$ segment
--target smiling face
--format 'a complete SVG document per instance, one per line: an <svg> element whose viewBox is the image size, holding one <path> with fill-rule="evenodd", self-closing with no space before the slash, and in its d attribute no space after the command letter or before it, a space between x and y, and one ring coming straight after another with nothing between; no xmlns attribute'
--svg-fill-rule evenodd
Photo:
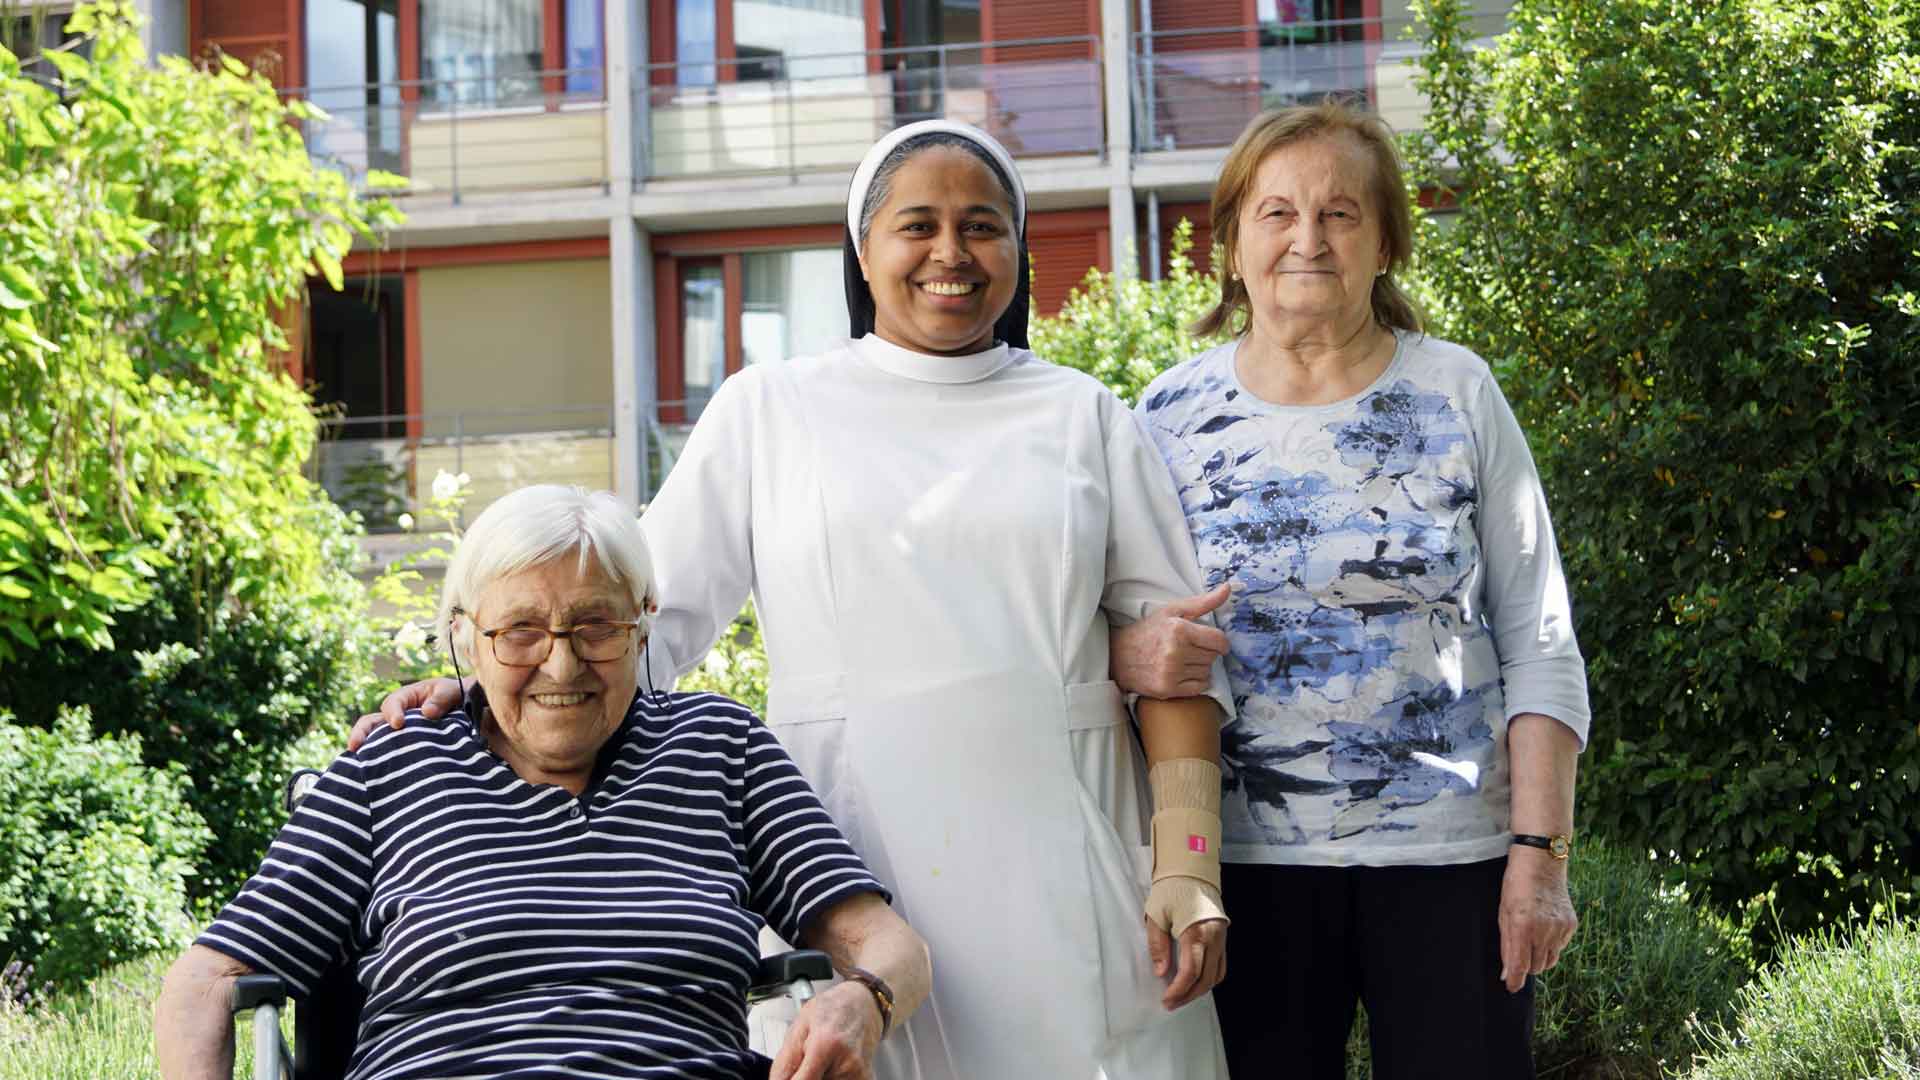
<svg viewBox="0 0 1920 1080"><path fill-rule="evenodd" d="M1371 317L1371 297L1375 275L1389 264L1388 247L1373 190L1373 165L1359 141L1345 134L1313 136L1277 149L1260 163L1238 217L1238 238L1231 269L1245 279L1256 325L1327 323L1329 328L1352 328Z"/></svg>
<svg viewBox="0 0 1920 1080"><path fill-rule="evenodd" d="M582 572L576 553L497 579L481 591L472 618L476 628L470 652L495 722L489 737L495 750L529 783L558 783L578 793L590 777L599 749L618 728L637 690L637 642L617 659L596 663L581 663L570 639L555 639L545 662L536 667L513 667L499 663L492 643L478 632L518 626L563 629L598 620L622 621L637 618L630 597L592 558Z"/></svg>
<svg viewBox="0 0 1920 1080"><path fill-rule="evenodd" d="M918 152L894 173L887 198L875 214L862 245L860 265L875 301L875 333L890 343L922 353L956 355L980 351L992 345L994 325L1010 304L1017 285L1018 247L1010 200L987 165L965 150L933 146Z"/></svg>

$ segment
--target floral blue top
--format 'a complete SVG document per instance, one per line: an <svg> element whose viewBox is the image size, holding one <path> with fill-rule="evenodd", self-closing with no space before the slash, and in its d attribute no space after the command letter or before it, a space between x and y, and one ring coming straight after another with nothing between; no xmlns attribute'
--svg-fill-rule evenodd
<svg viewBox="0 0 1920 1080"><path fill-rule="evenodd" d="M1456 864L1498 857L1508 848L1509 786L1505 728L1510 717L1539 712L1563 722L1584 740L1589 720L1584 664L1574 638L1567 591L1540 482L1524 438L1486 363L1468 350L1430 337L1402 333L1387 370L1361 394L1328 405L1280 406L1253 396L1234 373L1235 344L1219 346L1165 373L1147 389L1137 409L1171 468L1209 587L1232 580L1234 596L1218 614L1232 644L1227 667L1238 715L1223 731L1225 860L1235 862L1322 865Z"/></svg>

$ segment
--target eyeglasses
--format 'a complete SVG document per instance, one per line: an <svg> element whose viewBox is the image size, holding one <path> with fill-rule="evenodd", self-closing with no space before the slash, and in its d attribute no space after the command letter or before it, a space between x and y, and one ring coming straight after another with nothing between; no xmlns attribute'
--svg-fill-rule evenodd
<svg viewBox="0 0 1920 1080"><path fill-rule="evenodd" d="M637 621L596 620L557 630L528 626L520 626L478 631L490 642L495 660L502 665L512 667L537 667L549 658L556 638L569 638L576 658L585 663L608 662L619 658L629 653L633 631L642 624Z"/></svg>

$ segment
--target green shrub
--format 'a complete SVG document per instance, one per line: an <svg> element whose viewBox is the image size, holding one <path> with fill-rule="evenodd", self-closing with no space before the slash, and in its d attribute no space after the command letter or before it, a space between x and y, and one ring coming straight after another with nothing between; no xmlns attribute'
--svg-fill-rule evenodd
<svg viewBox="0 0 1920 1080"><path fill-rule="evenodd" d="M750 600L699 666L678 681L677 688L682 691L706 691L725 695L750 707L758 715L765 717L768 667L764 646L754 609Z"/></svg>
<svg viewBox="0 0 1920 1080"><path fill-rule="evenodd" d="M1688 1063L1694 1047L1693 1025L1723 1020L1748 974L1745 937L1725 919L1694 904L1679 890L1662 886L1660 871L1644 856L1592 842L1584 844L1570 868L1570 884L1580 922L1577 935L1557 966L1538 980L1535 1043L1536 1068L1543 1073L1656 1080L1668 1069Z"/></svg>
<svg viewBox="0 0 1920 1080"><path fill-rule="evenodd" d="M1535 1067L1540 1076L1618 1080L1657 1080L1673 1068L1686 1066L1696 1047L1696 1029L1725 1019L1749 973L1745 936L1721 917L1690 902L1682 892L1662 885L1660 873L1648 859L1602 843L1584 842L1570 869L1570 885L1580 922L1576 937L1554 970L1539 977L1536 990ZM1363 1011L1350 1038L1348 1077L1361 1080L1372 1075L1367 1053L1367 1025Z"/></svg>
<svg viewBox="0 0 1920 1080"><path fill-rule="evenodd" d="M6 821L6 842L0 845L0 957L32 965L31 987L75 988L107 966L136 956L182 947L190 936L186 915L186 880L202 857L209 833L187 802L184 768L155 769L144 764L138 737L94 737L84 710L62 710L51 730L20 726L0 711L0 821Z"/></svg>
<svg viewBox="0 0 1920 1080"><path fill-rule="evenodd" d="M1737 1015L1731 1026L1714 1030L1708 1037L1709 1054L1688 1076L1693 1080L1915 1080L1920 1077L1920 924L1883 916L1850 932L1830 927L1790 943L1773 964L1741 992Z"/></svg>
<svg viewBox="0 0 1920 1080"><path fill-rule="evenodd" d="M1131 406L1141 392L1160 373L1227 338L1195 339L1186 329L1219 300L1216 280L1196 271L1191 261L1192 223L1183 219L1176 227L1170 248L1168 273L1159 281L1121 280L1113 274L1091 269L1056 316L1032 318L1029 337L1034 352L1048 361L1082 370L1100 380Z"/></svg>
<svg viewBox="0 0 1920 1080"><path fill-rule="evenodd" d="M366 695L374 638L363 617L364 591L352 575L355 527L302 472L317 435L309 400L274 355L288 344L275 313L300 301L310 274L340 283L340 260L356 232L370 237L397 217L388 204L357 199L341 176L312 164L292 120L306 111L234 62L205 73L174 57L148 65L128 4L82 5L65 29L93 39L90 59L73 50L48 52L61 82L57 92L22 77L16 58L0 48L0 697L24 723L49 728L63 705L88 705L98 731L137 733L149 763L181 763L193 778L192 803L216 832L205 874L191 883L200 901L223 899L256 864L278 823L277 793L297 742L318 722L332 732Z"/></svg>
<svg viewBox="0 0 1920 1080"><path fill-rule="evenodd" d="M1442 332L1492 360L1531 438L1553 509L1594 692L1593 739L1581 768L1581 818L1605 834L1677 857L1694 888L1725 910L1768 895L1789 933L1920 887L1920 837L1912 816L1920 785L1920 272L1920 29L1906 0L1521 0L1492 48L1475 51L1457 0L1420 0L1433 29L1423 85L1434 101L1420 162L1457 162L1427 177L1462 191L1455 227L1429 233L1423 269L1446 316Z"/></svg>

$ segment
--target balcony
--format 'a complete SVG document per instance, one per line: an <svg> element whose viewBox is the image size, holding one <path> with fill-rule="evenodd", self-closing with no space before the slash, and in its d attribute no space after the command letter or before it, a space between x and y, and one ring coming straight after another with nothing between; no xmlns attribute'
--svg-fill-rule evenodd
<svg viewBox="0 0 1920 1080"><path fill-rule="evenodd" d="M1413 83L1421 50L1410 37L1411 17L1302 21L1278 27L1245 26L1174 30L1135 35L1131 74L1138 144L1143 152L1219 147L1231 144L1248 121L1265 109L1318 101L1330 95L1361 100L1400 133L1421 129L1428 103ZM1476 12L1471 19L1482 41L1504 28L1506 8Z"/></svg>
<svg viewBox="0 0 1920 1080"><path fill-rule="evenodd" d="M597 491L615 486L613 411L608 405L578 405L552 408L388 415L322 419L320 439L305 471L344 509L360 512L370 533L400 532L402 513L419 518L430 503L433 480L442 472L471 477L463 515L468 521L498 497L529 483L577 484Z"/></svg>
<svg viewBox="0 0 1920 1080"><path fill-rule="evenodd" d="M902 124L935 117L963 121L990 131L1019 156L1098 154L1103 147L1102 66L1097 38L1061 37L977 44L686 64L650 65L636 88L647 178L661 180L728 175L850 170L878 137Z"/></svg>
<svg viewBox="0 0 1920 1080"><path fill-rule="evenodd" d="M604 193L609 182L606 96L599 68L526 72L514 75L304 88L287 92L320 107L327 115L304 121L303 132L313 160L342 172L357 186L365 189L370 170L380 170L406 177L410 183L400 195L415 201L437 200L456 205L472 195L575 189Z"/></svg>

